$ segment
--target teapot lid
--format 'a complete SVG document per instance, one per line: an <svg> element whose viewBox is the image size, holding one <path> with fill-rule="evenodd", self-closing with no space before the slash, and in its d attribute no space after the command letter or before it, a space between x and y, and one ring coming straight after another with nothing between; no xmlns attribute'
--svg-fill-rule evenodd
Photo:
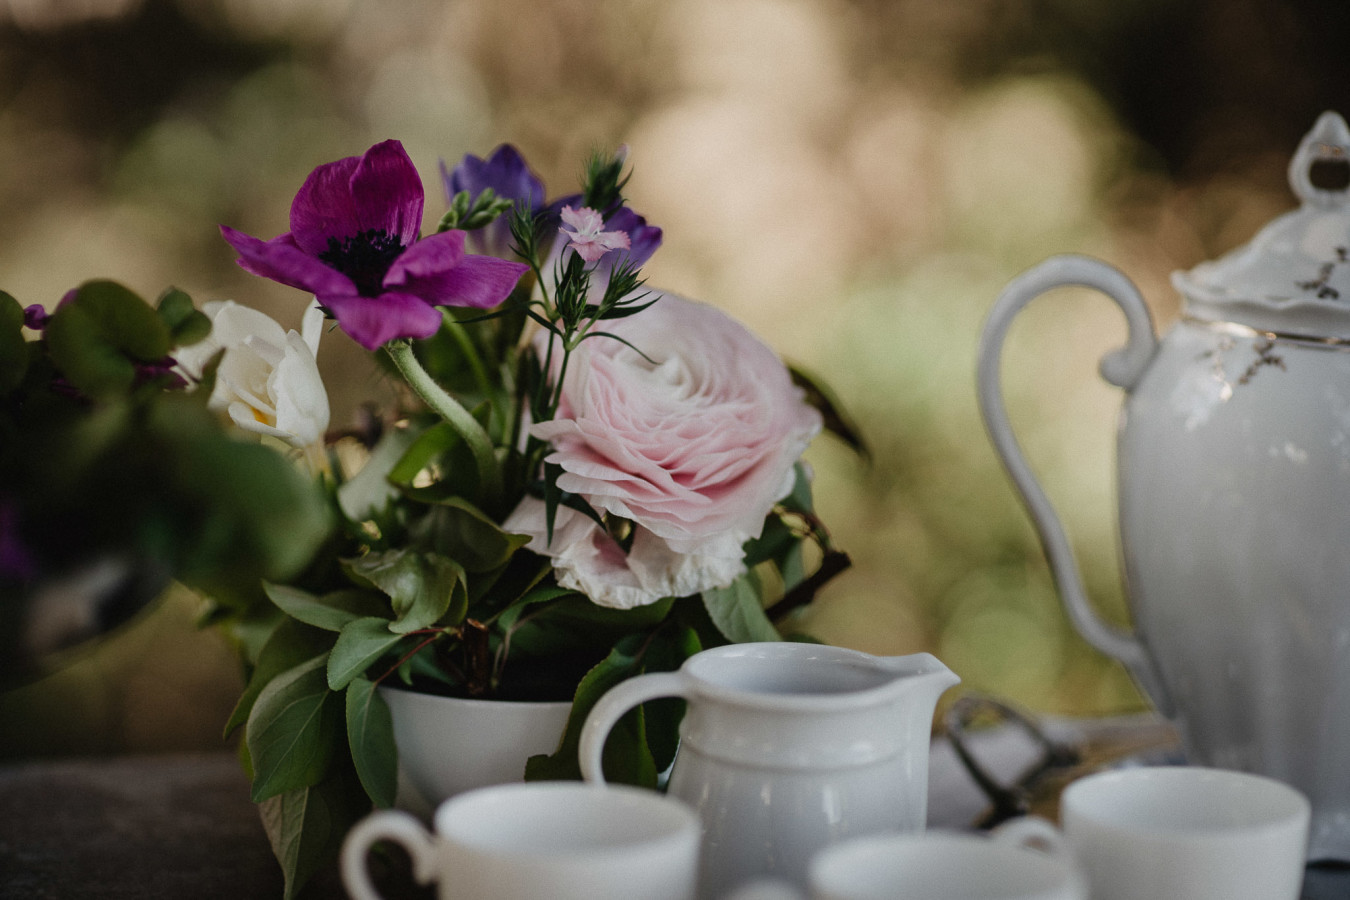
<svg viewBox="0 0 1350 900"><path fill-rule="evenodd" d="M1302 206L1271 221L1250 242L1213 261L1201 263L1189 271L1172 273L1173 285L1186 297L1185 312L1200 319L1241 324L1260 330L1299 337L1350 341L1350 129L1340 114L1325 111L1299 145L1288 170L1290 184ZM1336 187L1319 187L1313 183L1314 172L1321 168Z"/></svg>

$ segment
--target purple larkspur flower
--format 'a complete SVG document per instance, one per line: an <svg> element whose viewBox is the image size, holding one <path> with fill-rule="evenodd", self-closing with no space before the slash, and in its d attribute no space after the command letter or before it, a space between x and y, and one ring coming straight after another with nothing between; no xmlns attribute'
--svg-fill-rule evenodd
<svg viewBox="0 0 1350 900"><path fill-rule="evenodd" d="M509 144L501 144L485 160L467 153L452 171L442 161L440 167L447 204L461 191L468 191L472 203L489 187L500 198L508 199L516 206L524 206L532 216L542 212L546 217L546 224L556 228L562 206L580 202L580 195L570 195L547 203L544 185L516 148ZM477 251L505 259L515 259L508 212L488 225L469 233L469 243Z"/></svg>
<svg viewBox="0 0 1350 900"><path fill-rule="evenodd" d="M423 187L415 168L399 141L389 140L372 147L359 157L349 157L315 168L296 195L290 208L290 231L267 242L222 225L221 233L239 254L239 265L250 272L311 293L346 333L371 351L393 339L430 337L441 327L440 305L488 309L504 301L527 266L465 251L465 232L453 229L418 240L424 205Z"/></svg>

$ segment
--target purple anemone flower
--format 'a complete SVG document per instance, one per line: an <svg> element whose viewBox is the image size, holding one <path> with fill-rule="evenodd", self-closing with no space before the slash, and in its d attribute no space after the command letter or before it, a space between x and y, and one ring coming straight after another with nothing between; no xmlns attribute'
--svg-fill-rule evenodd
<svg viewBox="0 0 1350 900"><path fill-rule="evenodd" d="M239 254L238 262L244 270L314 294L320 304L356 342L371 351L396 338L428 338L441 327L440 305L488 309L504 301L527 266L465 251L465 232L450 230L418 240L424 205L423 187L415 168L399 141L389 140L373 146L360 157L350 157L316 167L294 198L290 213L290 231L267 242L222 225L221 234Z"/></svg>

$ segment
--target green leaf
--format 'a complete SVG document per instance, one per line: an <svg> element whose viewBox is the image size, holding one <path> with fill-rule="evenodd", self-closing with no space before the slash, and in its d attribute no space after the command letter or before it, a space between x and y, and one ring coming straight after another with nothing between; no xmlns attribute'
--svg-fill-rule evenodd
<svg viewBox="0 0 1350 900"><path fill-rule="evenodd" d="M710 617L722 634L733 643L781 640L781 636L765 614L761 601L762 589L759 576L752 569L727 587L705 590L702 595L704 605Z"/></svg>
<svg viewBox="0 0 1350 900"><path fill-rule="evenodd" d="M272 630L260 649L251 675L224 728L224 735L228 736L234 729L247 722L257 699L267 685L279 676L307 661L324 654L331 648L333 638L329 635L291 620L281 619Z"/></svg>
<svg viewBox="0 0 1350 900"><path fill-rule="evenodd" d="M389 631L390 621L381 617L369 617L355 620L346 626L339 635L328 660L326 685L334 690L342 690L354 679L364 673L367 667L378 659L403 639L403 635Z"/></svg>
<svg viewBox="0 0 1350 900"><path fill-rule="evenodd" d="M78 390L95 397L109 397L126 393L135 381L135 361L152 362L167 356L172 346L169 330L157 313L137 295L112 281L91 281L81 286L74 297L54 311L44 333L53 362L62 373Z"/></svg>
<svg viewBox="0 0 1350 900"><path fill-rule="evenodd" d="M571 596L582 597L576 591L551 584L536 586L506 608L497 619L498 627L504 631L509 631L527 608Z"/></svg>
<svg viewBox="0 0 1350 900"><path fill-rule="evenodd" d="M620 610L601 607L581 594L561 599L516 628L512 636L511 651L515 655L540 656L579 651L601 653L621 637L634 632L647 630L663 621L673 605L673 598L665 598L654 603L628 610Z"/></svg>
<svg viewBox="0 0 1350 900"><path fill-rule="evenodd" d="M381 596L370 591L355 588L333 592L320 597L290 586L267 583L263 586L269 599L286 614L304 623L327 631L338 632L355 619L380 615L387 611L387 605Z"/></svg>
<svg viewBox="0 0 1350 900"><path fill-rule="evenodd" d="M21 383L27 371L29 358L29 348L23 334L24 310L17 300L7 293L0 290L0 394L9 393Z"/></svg>
<svg viewBox="0 0 1350 900"><path fill-rule="evenodd" d="M442 500L425 518L416 535L418 539L459 563L467 572L478 573L489 572L503 566L515 552L529 542L529 536L508 533L461 496Z"/></svg>
<svg viewBox="0 0 1350 900"><path fill-rule="evenodd" d="M423 431L408 447L387 474L388 480L396 485L405 486L411 485L417 475L441 455L457 444L465 443L461 435L448 422L441 422Z"/></svg>
<svg viewBox="0 0 1350 900"><path fill-rule="evenodd" d="M814 513L811 478L807 467L800 461L794 465L794 485L789 495L780 501L780 505L791 511L808 515Z"/></svg>
<svg viewBox="0 0 1350 900"><path fill-rule="evenodd" d="M158 301L157 312L169 331L173 346L180 347L196 344L208 336L212 327L210 319L203 313L196 309L189 295L177 288L170 288L163 293Z"/></svg>
<svg viewBox="0 0 1350 900"><path fill-rule="evenodd" d="M744 564L748 569L768 560L777 559L790 550L793 545L800 543L800 539L793 530L780 516L771 513L766 519L760 537L746 542L744 549L745 553Z"/></svg>
<svg viewBox="0 0 1350 900"><path fill-rule="evenodd" d="M553 755L535 755L527 761L525 776L527 781L546 780L581 780L578 753L581 729L594 704L612 687L641 672L642 652L647 640L646 635L634 634L618 642L607 657L588 672L578 685L566 728L558 750ZM640 706L623 716L609 734L602 756L605 779L615 782L650 787L656 787L657 770L645 738L643 710Z"/></svg>
<svg viewBox="0 0 1350 900"><path fill-rule="evenodd" d="M128 393L135 379L135 365L117 346L106 339L94 318L82 308L69 305L56 311L47 324L44 333L51 358L58 369L73 386L88 396L106 398Z"/></svg>
<svg viewBox="0 0 1350 900"><path fill-rule="evenodd" d="M805 568L803 545L799 542L790 547L778 567L783 583L784 593L789 592L805 581L807 576Z"/></svg>
<svg viewBox="0 0 1350 900"><path fill-rule="evenodd" d="M323 668L329 655L323 654L293 668L270 682L258 696L248 720L247 742L255 773L252 794L254 803L286 792L315 785L324 777L341 738L341 709L336 694L329 690Z"/></svg>
<svg viewBox="0 0 1350 900"><path fill-rule="evenodd" d="M664 771L673 762L680 740L679 727L685 712L685 702L679 698L661 698L645 703L645 733L657 771ZM643 668L644 672L676 671L689 657L704 649L696 631L692 627L684 626L676 628L663 628L655 633L646 651Z"/></svg>
<svg viewBox="0 0 1350 900"><path fill-rule="evenodd" d="M336 859L345 836L352 826L370 810L355 774L345 769L315 785L286 792L262 801L259 807L260 817L274 853L283 871L285 900L294 900L313 876Z"/></svg>
<svg viewBox="0 0 1350 900"><path fill-rule="evenodd" d="M393 807L397 785L397 754L390 710L374 683L359 677L350 682L346 690L347 735L354 765L365 791L376 806L382 808Z"/></svg>
<svg viewBox="0 0 1350 900"><path fill-rule="evenodd" d="M176 496L194 530L189 544L182 533L170 536L183 545L183 555L177 574L182 581L212 596L225 580L236 585L246 579L254 586L260 578L284 583L295 576L327 538L332 524L331 509L321 488L282 454L265 445L229 439L216 418L188 394L172 394L157 398L142 425L141 437L149 447L160 441L165 458L157 474L157 486L168 496Z"/></svg>
<svg viewBox="0 0 1350 900"><path fill-rule="evenodd" d="M138 295L116 282L105 280L94 280L81 285L72 301L57 310L56 315L70 308L78 308L88 313L97 324L103 337L119 349L138 360L148 362L159 360L169 353L173 346L169 330L156 312Z"/></svg>
<svg viewBox="0 0 1350 900"><path fill-rule="evenodd" d="M459 564L439 554L401 549L369 553L354 560L343 560L344 569L354 580L374 587L389 596L395 615L393 623L387 625L391 631L402 634L428 627L442 620L449 624L458 624L467 612L467 593L464 570Z"/></svg>
<svg viewBox="0 0 1350 900"><path fill-rule="evenodd" d="M804 391L806 402L817 409L822 415L825 429L835 435L864 459L870 458L870 451L855 420L843 406L836 394L820 379L798 366L792 365L789 369L793 382Z"/></svg>

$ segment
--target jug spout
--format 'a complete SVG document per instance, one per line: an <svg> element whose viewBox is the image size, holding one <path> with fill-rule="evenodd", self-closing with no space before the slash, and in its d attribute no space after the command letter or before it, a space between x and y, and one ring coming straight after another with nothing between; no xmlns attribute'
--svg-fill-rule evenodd
<svg viewBox="0 0 1350 900"><path fill-rule="evenodd" d="M936 657L928 653L917 653L908 655L876 658L879 666L896 677L896 684L903 684L909 690L920 690L929 692L934 703L949 688L961 682L960 677Z"/></svg>

